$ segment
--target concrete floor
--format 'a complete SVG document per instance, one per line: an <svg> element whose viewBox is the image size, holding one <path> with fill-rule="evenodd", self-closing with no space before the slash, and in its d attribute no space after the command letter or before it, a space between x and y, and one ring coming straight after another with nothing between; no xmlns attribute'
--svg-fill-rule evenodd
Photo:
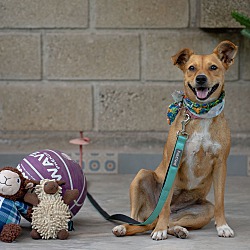
<svg viewBox="0 0 250 250"><path fill-rule="evenodd" d="M107 250L128 249L132 250L147 249L169 249L174 250L183 249L187 250L192 249L220 249L235 250L246 249L250 249L250 177L228 177L227 182L225 200L226 215L228 223L234 230L235 234L235 238L219 238L212 222L201 230L191 231L188 239L180 239L170 236L167 240L161 241L153 241L150 237L150 233L140 235L123 237L118 238L113 235L111 231L115 224L105 221L92 206L87 199L79 213L74 218L74 223L75 231L70 232L70 238L64 241L56 240L34 240L29 237L30 227L28 221L22 220L23 232L16 242L12 243L6 243L0 242L0 250L16 249L24 250L31 249L51 249L103 249ZM88 185L88 190L105 209L110 213L124 213L129 215L129 196L128 192L130 183L134 175L96 175L87 175ZM208 199L213 200L212 191Z"/></svg>

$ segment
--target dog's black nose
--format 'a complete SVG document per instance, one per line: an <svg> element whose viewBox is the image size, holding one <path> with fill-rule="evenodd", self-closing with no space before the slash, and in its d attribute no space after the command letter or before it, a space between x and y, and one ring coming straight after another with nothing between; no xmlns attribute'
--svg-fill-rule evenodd
<svg viewBox="0 0 250 250"><path fill-rule="evenodd" d="M199 75L196 77L196 82L197 84L202 85L206 83L207 82L207 78L206 75L201 75L203 74Z"/></svg>

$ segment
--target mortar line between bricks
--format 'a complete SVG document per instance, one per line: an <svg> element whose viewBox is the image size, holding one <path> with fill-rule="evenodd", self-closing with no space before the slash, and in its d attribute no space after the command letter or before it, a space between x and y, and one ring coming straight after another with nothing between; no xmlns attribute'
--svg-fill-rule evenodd
<svg viewBox="0 0 250 250"><path fill-rule="evenodd" d="M43 30L42 35L42 47L43 63L42 65L43 69L43 74L42 79L46 81L50 81L49 80L47 77L47 61L48 53L46 53L46 30Z"/></svg>
<svg viewBox="0 0 250 250"><path fill-rule="evenodd" d="M202 8L201 10L202 6L200 5L202 5L201 1L197 1L197 5L196 16L196 27L200 28L198 27L200 27L201 20L201 16Z"/></svg>
<svg viewBox="0 0 250 250"><path fill-rule="evenodd" d="M0 83L3 82L3 83L7 81L10 82L14 83L23 82L37 82L41 83L58 82L58 83L63 82L79 83L81 82L85 84L90 84L94 82L103 83L103 84L114 83L118 83L116 84L123 83L134 84L136 83L140 85L153 83L165 85L169 84L178 83L183 83L182 79L172 80L149 80L151 79L144 80L140 80L122 79L124 80L116 79L112 80L106 79L107 80L93 79L38 79L40 78L36 79L35 78L31 79L20 79L2 78L4 79L0 79ZM248 80L240 79L236 79L238 80L227 80L227 82L229 82L233 84L240 83L241 85L244 84L248 84Z"/></svg>
<svg viewBox="0 0 250 250"><path fill-rule="evenodd" d="M147 80L146 77L145 70L146 72L147 56L147 52L145 38L146 40L145 36L145 32L144 32L140 34L141 48L141 78L143 82L143 83L147 83L147 81L151 81L152 80Z"/></svg>
<svg viewBox="0 0 250 250"><path fill-rule="evenodd" d="M91 82L92 88L92 99L93 115L92 119L93 131L98 131L98 120L99 112L98 107L99 99L98 97L99 93L99 89L97 85L98 84L92 83Z"/></svg>
<svg viewBox="0 0 250 250"><path fill-rule="evenodd" d="M193 0L189 0L189 24L188 28L196 28L200 26L198 24L197 26L198 20L198 15L200 12L200 1Z"/></svg>
<svg viewBox="0 0 250 250"><path fill-rule="evenodd" d="M165 84L172 83L183 83L183 79L170 80L166 79L159 80L149 79L104 79L76 79L72 78L66 79L49 79L45 78L47 79L41 79L49 82L51 81L52 82L99 82L110 83L108 82L114 83L118 83L119 85L119 82L124 83L124 82L129 83L129 82L134 83L142 84L153 83L161 83ZM244 80L244 79L239 78L234 80L228 80L227 78L226 82L235 83L236 83L240 81L241 84L248 84L248 80ZM20 80L14 79L1 79L0 82L3 81L18 81L16 82L23 81L39 81L40 79L24 79Z"/></svg>
<svg viewBox="0 0 250 250"><path fill-rule="evenodd" d="M44 49L44 31L42 31L40 37L41 35L40 39L41 39L40 43L40 47L41 61L41 78L42 80L45 79L45 67L44 56L45 56Z"/></svg>
<svg viewBox="0 0 250 250"><path fill-rule="evenodd" d="M2 82L6 82L6 81L15 83L22 82L39 82L43 83L56 82L60 83L61 82L69 82L73 83L76 82L90 83L95 82L107 84L108 83L118 83L119 85L119 81L122 85L122 83L135 84L133 83L142 84L157 83L161 84L176 83L182 83L181 80L144 80L146 81L136 80L127 79L121 80L112 80L106 79L108 80L90 79L38 79L13 79L5 78L7 79L2 78L4 79L0 79L0 83ZM234 81L229 81L232 82Z"/></svg>
<svg viewBox="0 0 250 250"><path fill-rule="evenodd" d="M238 61L239 59L238 67L238 79L237 81L241 80L242 78L243 80L243 71L240 69L243 68L242 63L242 59L241 61L242 55L242 53L240 53L240 48L244 47L244 40L242 43L242 40L239 40L238 49Z"/></svg>
<svg viewBox="0 0 250 250"><path fill-rule="evenodd" d="M145 28L146 27L139 28L141 27L133 28L124 27L118 28L110 28L108 27L104 28L88 27L84 28L70 27L40 27L41 28L35 27L37 28L0 28L1 32L8 34L11 33L25 33L30 34L26 32L34 33L38 33L42 31L45 31L53 33L60 33L74 31L79 31L79 34L86 34L84 33L90 34L94 32L94 33L99 34L97 33L104 34L120 34L116 32L124 33L129 32L132 34L145 31L150 32L155 32L162 31L166 32L173 31L179 32L185 30L188 32L197 29L194 27L182 27L180 28L176 27L170 28L172 27L152 28L153 27ZM196 32L199 33L199 31Z"/></svg>
<svg viewBox="0 0 250 250"><path fill-rule="evenodd" d="M92 32L95 30L95 24L96 20L95 22L96 16L96 6L95 1L91 0L88 0L88 29L91 33Z"/></svg>
<svg viewBox="0 0 250 250"><path fill-rule="evenodd" d="M89 0L87 1L88 7L88 12L87 10L88 14L87 23L87 27L90 28L90 18L91 20L90 14L91 10L89 9L91 9L90 4L91 1Z"/></svg>
<svg viewBox="0 0 250 250"><path fill-rule="evenodd" d="M143 83L144 79L142 77L142 65L143 61L142 54L143 53L142 50L142 38L140 33L139 36L139 56L138 54L139 59L138 57L139 63L139 78Z"/></svg>

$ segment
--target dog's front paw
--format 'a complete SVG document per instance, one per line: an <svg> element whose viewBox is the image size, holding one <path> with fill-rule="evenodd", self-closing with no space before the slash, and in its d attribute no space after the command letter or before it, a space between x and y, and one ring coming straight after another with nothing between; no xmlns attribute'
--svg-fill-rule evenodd
<svg viewBox="0 0 250 250"><path fill-rule="evenodd" d="M226 237L226 238L230 237L234 237L234 231L226 224L218 227L217 228L218 236L221 237Z"/></svg>
<svg viewBox="0 0 250 250"><path fill-rule="evenodd" d="M112 229L112 233L116 236L118 237L123 236L126 234L126 227L124 225L121 225L117 226Z"/></svg>
<svg viewBox="0 0 250 250"><path fill-rule="evenodd" d="M164 230L160 231L153 231L151 234L151 238L154 240L163 240L167 239L167 230Z"/></svg>

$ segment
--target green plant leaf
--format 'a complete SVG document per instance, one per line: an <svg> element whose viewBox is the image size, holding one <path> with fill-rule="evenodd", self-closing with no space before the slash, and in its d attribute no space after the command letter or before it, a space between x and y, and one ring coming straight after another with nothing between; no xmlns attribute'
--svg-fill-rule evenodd
<svg viewBox="0 0 250 250"><path fill-rule="evenodd" d="M231 14L234 19L242 25L247 26L245 27L250 28L250 18L242 13L240 13L236 11L232 11Z"/></svg>

